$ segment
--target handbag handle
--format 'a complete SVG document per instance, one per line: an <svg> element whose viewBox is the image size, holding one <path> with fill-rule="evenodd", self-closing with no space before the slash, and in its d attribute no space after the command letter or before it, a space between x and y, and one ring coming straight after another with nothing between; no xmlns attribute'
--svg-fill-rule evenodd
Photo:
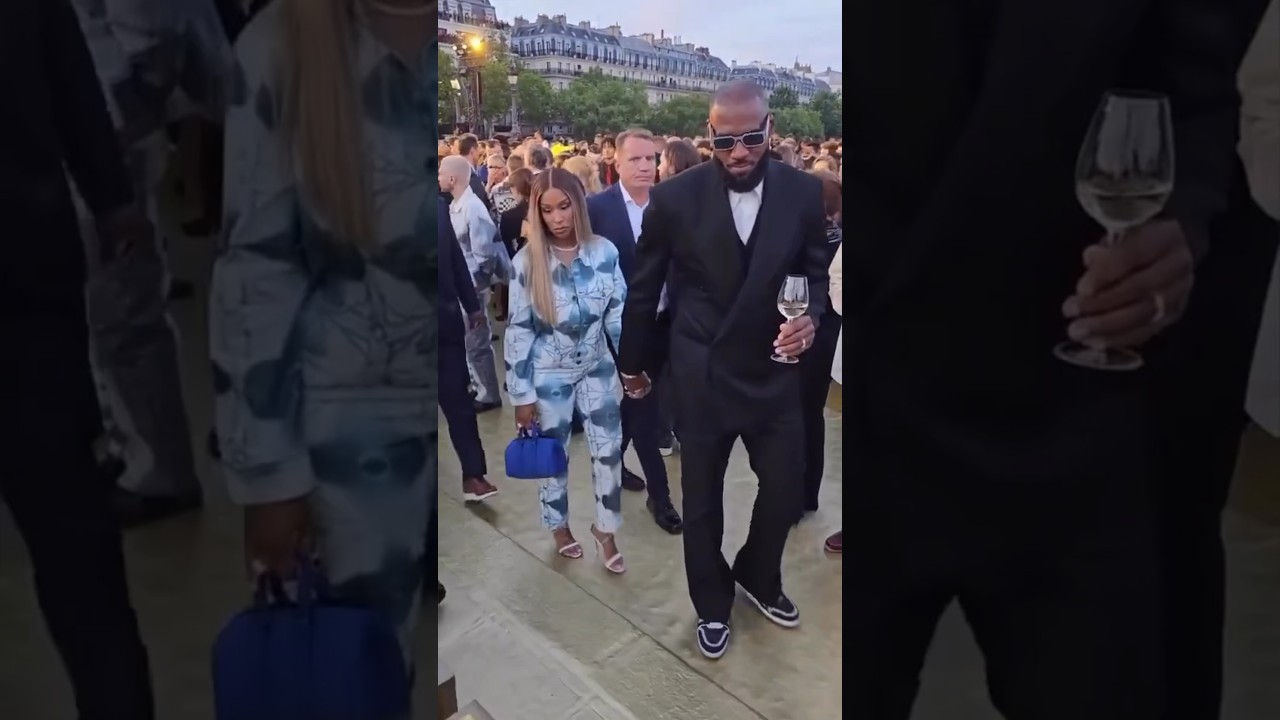
<svg viewBox="0 0 1280 720"><path fill-rule="evenodd" d="M255 583L254 600L255 606L263 607L273 605L295 605L300 608L305 609L314 606L327 591L327 582L314 560L299 553L296 563L296 599L290 597L286 589L285 580L277 572L269 571L259 574Z"/></svg>
<svg viewBox="0 0 1280 720"><path fill-rule="evenodd" d="M518 428L518 438L537 438L541 436L540 427L535 419L528 427L522 427Z"/></svg>

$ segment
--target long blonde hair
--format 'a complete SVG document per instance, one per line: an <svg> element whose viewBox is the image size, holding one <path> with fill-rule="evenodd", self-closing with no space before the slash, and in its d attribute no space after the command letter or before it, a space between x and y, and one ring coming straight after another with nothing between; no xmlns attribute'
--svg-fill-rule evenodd
<svg viewBox="0 0 1280 720"><path fill-rule="evenodd" d="M551 189L561 190L569 198L574 214L575 238L583 248L593 241L594 235L590 225L583 186L575 174L561 168L551 168L534 177L529 208L527 245L525 249L527 286L534 314L546 323L555 324L557 316L551 274L551 250L549 236L540 208L542 196Z"/></svg>
<svg viewBox="0 0 1280 720"><path fill-rule="evenodd" d="M587 194L594 194L603 190L596 164L591 160L582 156L572 156L565 160L562 168L571 172L581 181Z"/></svg>
<svg viewBox="0 0 1280 720"><path fill-rule="evenodd" d="M281 4L283 40L283 131L293 153L301 187L310 209L338 243L354 245L369 253L377 248L376 225L368 166L364 156L358 81L352 70L355 66L356 46L353 0L278 0Z"/></svg>

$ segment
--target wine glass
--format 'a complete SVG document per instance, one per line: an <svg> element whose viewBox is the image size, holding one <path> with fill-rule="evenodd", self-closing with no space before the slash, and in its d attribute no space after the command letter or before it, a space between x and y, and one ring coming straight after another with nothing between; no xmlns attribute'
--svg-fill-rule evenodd
<svg viewBox="0 0 1280 720"><path fill-rule="evenodd" d="M1076 195L1082 207L1105 231L1104 244L1111 245L1122 241L1125 233L1148 222L1163 210L1174 184L1174 142L1170 105L1167 97L1153 92L1114 90L1105 94L1095 114L1078 156L1075 173ZM1142 356L1131 349L1102 347L1088 342L1067 341L1054 348L1055 355L1063 361L1086 368L1113 371L1132 371L1143 366Z"/></svg>
<svg viewBox="0 0 1280 720"><path fill-rule="evenodd" d="M788 275L779 291L777 298L777 308L789 324L806 313L809 302L809 290L807 277L802 275ZM793 364L798 362L798 358L775 352L771 357L773 361L786 364Z"/></svg>

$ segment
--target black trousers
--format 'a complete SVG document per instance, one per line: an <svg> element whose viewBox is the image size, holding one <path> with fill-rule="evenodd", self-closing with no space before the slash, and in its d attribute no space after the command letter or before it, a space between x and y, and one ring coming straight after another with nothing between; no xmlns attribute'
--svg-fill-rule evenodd
<svg viewBox="0 0 1280 720"><path fill-rule="evenodd" d="M801 356L802 368L802 408L805 431L804 445L805 463L804 468L805 510L818 510L818 498L825 467L825 441L826 429L824 413L832 381L831 370L842 325L840 316L829 312L822 319L815 336L813 346Z"/></svg>
<svg viewBox="0 0 1280 720"><path fill-rule="evenodd" d="M648 495L657 500L670 498L669 480L664 460L659 450L660 442L668 438L669 432L662 419L660 402L661 370L666 364L669 342L669 324L664 317L660 316L651 348L651 367L656 368L650 379L654 387L645 397L637 399L624 398L621 405L623 436L621 447L623 454L634 441L636 454L643 470Z"/></svg>
<svg viewBox="0 0 1280 720"><path fill-rule="evenodd" d="M473 399L467 389L470 379L466 361L466 351L463 345L441 343L439 347L439 403L449 425L450 440L460 461L464 478L483 477L487 472L486 457L480 437ZM453 317L442 315L441 322L448 322Z"/></svg>
<svg viewBox="0 0 1280 720"><path fill-rule="evenodd" d="M669 479L664 461L659 449L659 443L665 437L662 429L657 382L651 379L654 383L653 390L642 398L624 398L621 405L623 433L622 448L623 454L634 441L635 450L643 471L648 495L656 500L666 499L670 497Z"/></svg>
<svg viewBox="0 0 1280 720"><path fill-rule="evenodd" d="M798 409L788 412L783 409L766 425L736 433L685 432L681 437L681 479L683 495L683 543L686 572L691 598L700 619L722 623L730 618L737 582L761 600L776 598L782 587L780 564L789 531L801 512L803 491L794 474L802 459L803 426ZM737 439L741 437L759 485L747 539L731 567L721 551L724 529L724 481L730 455Z"/></svg>
<svg viewBox="0 0 1280 720"><path fill-rule="evenodd" d="M0 311L0 333L13 340L0 355L0 393L11 421L0 435L0 489L32 558L35 592L51 637L69 674L81 720L152 720L154 713L147 657L127 588L121 534L110 503L111 487L99 479L92 449L94 421L86 411L85 388L92 388L88 356L88 329L78 295L72 290L65 306L16 316L11 310Z"/></svg>
<svg viewBox="0 0 1280 720"><path fill-rule="evenodd" d="M1253 203L1240 180L1230 211L1214 224L1212 248L1197 270L1197 282L1186 316L1168 333L1166 353L1153 366L1160 400L1160 460L1162 467L1160 531L1167 597L1166 656L1170 707L1178 708L1178 720L1218 720L1223 690L1223 653L1225 610L1225 562L1221 523L1246 421L1243 409L1263 305L1274 262L1280 228Z"/></svg>
<svg viewBox="0 0 1280 720"><path fill-rule="evenodd" d="M846 619L852 618L853 633L844 650L847 683L853 683L851 716L871 720L907 720L911 715L921 668L941 614L954 601L958 602L985 657L990 697L1007 720L1162 720L1160 590L1151 492L1136 480L1149 476L1135 467L1122 467L1074 486L1049 487L1039 480L1000 486L958 476L951 467L932 472L887 472L869 465L859 475L859 493L843 526L858 550L845 556L846 569L852 561L853 578L844 597Z"/></svg>

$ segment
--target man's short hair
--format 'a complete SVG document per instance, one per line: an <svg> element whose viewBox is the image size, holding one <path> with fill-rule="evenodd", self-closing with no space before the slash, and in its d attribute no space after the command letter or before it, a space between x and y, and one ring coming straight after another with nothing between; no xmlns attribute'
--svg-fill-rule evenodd
<svg viewBox="0 0 1280 720"><path fill-rule="evenodd" d="M478 147L479 141L476 135L468 133L457 138L457 150L459 155L468 156Z"/></svg>
<svg viewBox="0 0 1280 720"><path fill-rule="evenodd" d="M546 148L539 145L533 145L528 150L528 157L531 168L537 170L546 170L551 164L552 160L550 151Z"/></svg>
<svg viewBox="0 0 1280 720"><path fill-rule="evenodd" d="M711 105L728 105L759 101L764 104L765 108L768 109L768 94L763 87L749 80L735 80L721 86L713 95Z"/></svg>
<svg viewBox="0 0 1280 720"><path fill-rule="evenodd" d="M652 132L644 128L632 128L619 133L616 139L615 148L621 149L627 140L632 139L639 139L654 142L657 140Z"/></svg>

